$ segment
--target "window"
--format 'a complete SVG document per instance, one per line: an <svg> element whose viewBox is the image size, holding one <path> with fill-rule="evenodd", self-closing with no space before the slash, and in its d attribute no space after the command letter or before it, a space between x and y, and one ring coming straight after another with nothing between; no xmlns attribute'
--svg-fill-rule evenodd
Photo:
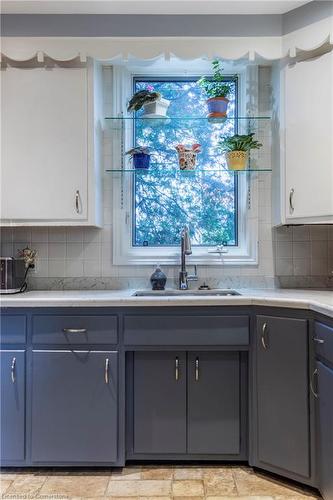
<svg viewBox="0 0 333 500"><path fill-rule="evenodd" d="M112 147L111 165L116 171L121 166L130 172L112 174L113 235L113 263L117 265L152 265L158 263L165 265L179 265L180 232L185 224L191 229L192 255L188 257L190 263L202 265L258 265L258 176L245 173L233 173L225 169L224 156L216 148L220 135L248 132L249 119L229 120L219 123L207 121L206 99L196 84L197 75L207 73L208 63L197 61L190 76L179 76L174 68L154 67L148 77L141 65L124 67L115 64L112 69L112 114L115 118L126 111L124 105L133 91L152 86L171 102L167 114L171 120L132 120L132 116L122 121L110 120L110 136ZM258 86L257 67L242 66L230 68L230 75L237 73L237 79L229 78L232 91L228 117L257 116L257 102L247 90ZM200 143L202 147L195 173L179 171L175 146L180 143L187 144ZM149 146L153 154L151 168L143 173L132 170L132 165L123 153L134 145ZM216 253L216 246L227 243L227 253ZM144 111L140 110L136 116L140 116Z"/></svg>
<svg viewBox="0 0 333 500"><path fill-rule="evenodd" d="M237 175L226 170L225 161L217 147L220 136L237 133L237 120L228 120L222 123L210 122L204 118L207 112L205 97L196 82L198 78L158 78L138 77L133 80L134 92L145 89L149 89L160 92L162 96L170 101L168 112L169 120L136 120L134 126L134 144L140 146L148 146L152 154L152 170L133 175L132 247L159 247L180 245L180 233L184 225L189 225L192 243L197 246L238 245L238 180ZM190 145L196 143L201 144L201 152L198 156L198 165L195 173L179 171L177 154L175 146L180 143ZM230 102L228 112L229 117L237 117L237 104L238 98L237 79L230 77ZM137 116L142 114L142 109Z"/></svg>

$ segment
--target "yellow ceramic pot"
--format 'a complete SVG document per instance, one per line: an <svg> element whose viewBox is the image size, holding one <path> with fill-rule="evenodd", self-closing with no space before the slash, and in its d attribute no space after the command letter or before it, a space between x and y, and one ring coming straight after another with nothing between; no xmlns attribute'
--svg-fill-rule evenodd
<svg viewBox="0 0 333 500"><path fill-rule="evenodd" d="M226 153L226 155L227 165L229 170L245 170L247 165L248 156L248 152L242 151L230 151Z"/></svg>

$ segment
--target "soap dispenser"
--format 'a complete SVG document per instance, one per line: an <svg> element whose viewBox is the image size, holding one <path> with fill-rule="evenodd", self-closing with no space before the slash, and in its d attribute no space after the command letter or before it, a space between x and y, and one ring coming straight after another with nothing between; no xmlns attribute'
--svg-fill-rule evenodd
<svg viewBox="0 0 333 500"><path fill-rule="evenodd" d="M159 265L158 265L153 273L150 278L150 282L152 286L152 290L164 290L167 279L166 275L165 274L161 269Z"/></svg>

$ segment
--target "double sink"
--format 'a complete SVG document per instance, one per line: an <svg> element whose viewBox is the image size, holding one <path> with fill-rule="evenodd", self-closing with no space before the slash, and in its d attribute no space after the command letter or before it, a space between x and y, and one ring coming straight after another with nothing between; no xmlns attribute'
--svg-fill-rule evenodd
<svg viewBox="0 0 333 500"><path fill-rule="evenodd" d="M236 296L240 296L241 294L235 290L231 289L207 289L185 290L168 289L166 290L157 291L151 290L138 290L133 293L132 296L143 297L147 297L160 296L164 297L183 296Z"/></svg>

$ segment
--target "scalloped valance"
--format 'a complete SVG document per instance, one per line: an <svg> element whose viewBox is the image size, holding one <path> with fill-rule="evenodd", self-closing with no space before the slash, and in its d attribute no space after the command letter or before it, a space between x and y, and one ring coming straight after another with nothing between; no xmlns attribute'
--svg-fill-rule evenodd
<svg viewBox="0 0 333 500"><path fill-rule="evenodd" d="M218 57L228 60L247 59L251 61L260 60L272 61L298 57L308 57L322 48L326 50L333 47L333 17L329 17L300 29L282 36L262 37L160 37L113 37L6 37L2 38L2 54L3 60L20 62L35 60L41 64L46 57L59 62L78 60L84 62L88 56L106 63L119 58L126 59L133 57L140 59L151 60L163 56L167 59L173 56L181 59L210 58Z"/></svg>

